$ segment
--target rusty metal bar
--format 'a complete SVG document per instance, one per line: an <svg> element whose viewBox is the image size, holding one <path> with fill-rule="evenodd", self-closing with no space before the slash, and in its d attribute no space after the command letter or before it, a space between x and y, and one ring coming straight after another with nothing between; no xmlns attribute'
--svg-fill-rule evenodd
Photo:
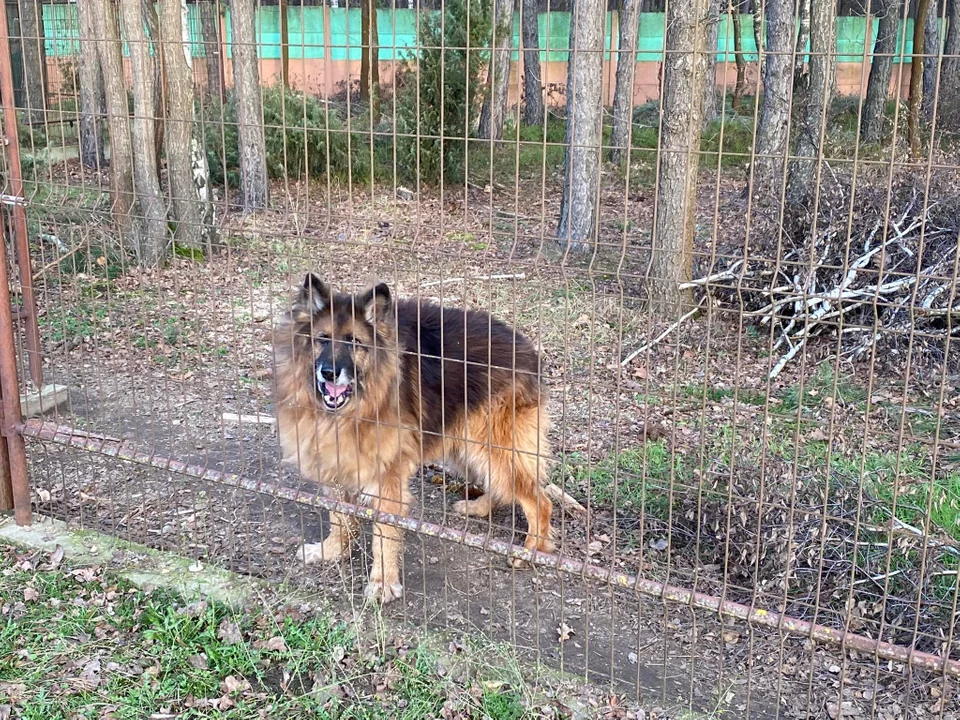
<svg viewBox="0 0 960 720"><path fill-rule="evenodd" d="M238 474L185 463L135 449L128 441L86 432L49 422L33 419L14 426L23 436L72 447L214 483L265 494L298 503L389 525L424 535L513 558L517 558L587 579L617 586L647 596L704 610L845 649L870 654L886 660L905 663L915 668L960 678L960 661L869 638L839 629L830 628L772 611L757 608L604 568L557 554L531 553L522 547L503 540L452 528L410 517L379 512L330 497L286 487L278 484L247 479Z"/></svg>
<svg viewBox="0 0 960 720"><path fill-rule="evenodd" d="M22 314L26 339L26 351L31 379L39 389L43 383L43 377L37 311L34 290L34 282L30 256L21 163L19 152L19 140L14 96L8 24L6 12L1 12L0 17L0 102L2 102L4 134L3 142L7 153L10 191L5 197L14 199L12 210L17 263L19 271L22 299ZM8 285L4 283L1 287L6 295ZM3 311L9 316L9 310Z"/></svg>
<svg viewBox="0 0 960 720"><path fill-rule="evenodd" d="M14 322L11 310L10 293L6 290L9 286L5 241L0 241L0 392L2 404L2 422L0 426L0 436L5 447L15 521L19 526L29 525L31 521L30 491L24 440L17 427L21 418L21 411L14 331ZM5 227L0 213L0 238L4 235Z"/></svg>
<svg viewBox="0 0 960 720"><path fill-rule="evenodd" d="M0 512L7 512L14 509L14 497L12 479L10 468L8 446L5 438L0 435ZM2 389L0 389L0 416L2 416Z"/></svg>

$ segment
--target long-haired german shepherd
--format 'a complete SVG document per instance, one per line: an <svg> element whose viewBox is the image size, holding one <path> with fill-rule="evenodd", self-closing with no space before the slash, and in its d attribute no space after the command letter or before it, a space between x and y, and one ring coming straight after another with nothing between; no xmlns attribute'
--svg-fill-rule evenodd
<svg viewBox="0 0 960 720"><path fill-rule="evenodd" d="M531 341L484 312L445 308L426 302L393 299L384 283L355 295L335 293L312 273L307 276L292 309L275 336L278 432L284 461L296 464L303 477L332 488L344 501L362 503L386 513L408 514L412 503L408 480L423 464L440 460L472 478L483 479L485 494L477 499L455 503L455 512L485 518L498 504L518 502L528 522L526 549L551 552L551 503L543 490L549 418L539 377L540 358ZM374 524L373 563L366 594L386 603L401 596L400 565L402 531L389 525ZM305 544L299 551L306 564L348 557L350 542L357 529L356 518L333 513L330 533L322 544Z"/></svg>

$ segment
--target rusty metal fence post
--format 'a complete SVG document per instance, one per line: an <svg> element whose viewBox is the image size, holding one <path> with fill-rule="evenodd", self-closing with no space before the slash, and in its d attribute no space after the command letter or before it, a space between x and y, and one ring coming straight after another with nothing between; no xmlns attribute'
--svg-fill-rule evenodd
<svg viewBox="0 0 960 720"><path fill-rule="evenodd" d="M43 383L37 315L30 255L16 113L15 109L8 23L6 12L0 12L0 99L3 109L3 146L7 157L8 187L0 198L0 205L12 206L12 236L20 278L21 307L13 308L10 297L10 286L7 261L6 224L0 212L0 407L3 411L0 426L0 510L13 509L17 525L29 525L32 521L30 495L24 439L17 426L21 419L20 386L17 368L15 318L22 321L25 333L26 351L31 379L39 390Z"/></svg>

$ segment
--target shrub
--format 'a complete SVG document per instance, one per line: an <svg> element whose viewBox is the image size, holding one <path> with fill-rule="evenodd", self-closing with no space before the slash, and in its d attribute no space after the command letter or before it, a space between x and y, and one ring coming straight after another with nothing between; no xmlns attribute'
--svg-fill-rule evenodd
<svg viewBox="0 0 960 720"><path fill-rule="evenodd" d="M408 56L397 81L397 169L412 179L431 184L460 181L463 177L466 139L474 133L485 85L480 81L480 72L488 58L492 28L489 3L482 0L448 0L442 12L427 13L420 27L420 57Z"/></svg>

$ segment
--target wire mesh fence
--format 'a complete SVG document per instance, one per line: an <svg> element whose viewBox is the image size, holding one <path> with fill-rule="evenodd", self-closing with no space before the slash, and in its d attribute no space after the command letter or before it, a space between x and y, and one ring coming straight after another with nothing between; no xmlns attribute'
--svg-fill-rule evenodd
<svg viewBox="0 0 960 720"><path fill-rule="evenodd" d="M368 2L328 5L109 0L56 4L22 1L8 5L0 51L5 134L3 216L11 308L0 307L4 471L0 499L23 522L49 517L311 592L350 609L372 600L399 626L481 635L511 645L523 660L564 671L610 692L589 714L616 717L957 717L960 410L956 353L960 227L960 21L956 3L885 3L860 16L822 2L639 4L501 2L450 0L431 8ZM555 698L530 713L568 713Z"/></svg>

